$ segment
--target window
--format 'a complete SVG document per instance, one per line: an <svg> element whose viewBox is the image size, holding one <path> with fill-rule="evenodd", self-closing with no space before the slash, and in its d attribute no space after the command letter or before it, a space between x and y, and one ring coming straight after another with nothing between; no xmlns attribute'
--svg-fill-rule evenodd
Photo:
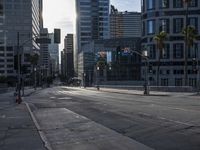
<svg viewBox="0 0 200 150"><path fill-rule="evenodd" d="M3 0L0 0L0 16L3 16Z"/></svg>
<svg viewBox="0 0 200 150"><path fill-rule="evenodd" d="M175 86L182 86L182 78L175 78Z"/></svg>
<svg viewBox="0 0 200 150"><path fill-rule="evenodd" d="M147 3L147 9L154 9L155 7L155 0L148 0Z"/></svg>
<svg viewBox="0 0 200 150"><path fill-rule="evenodd" d="M141 1L141 6L144 13L145 9L144 0Z"/></svg>
<svg viewBox="0 0 200 150"><path fill-rule="evenodd" d="M156 59L156 52L155 45L150 45L148 46L149 48L149 55L150 59Z"/></svg>
<svg viewBox="0 0 200 150"><path fill-rule="evenodd" d="M190 4L189 2L189 7L197 7L198 5L197 0L191 0Z"/></svg>
<svg viewBox="0 0 200 150"><path fill-rule="evenodd" d="M169 19L161 19L160 22L159 31L162 32L160 31L164 31L168 33L169 33Z"/></svg>
<svg viewBox="0 0 200 150"><path fill-rule="evenodd" d="M147 30L148 34L154 34L155 32L155 20L149 20L147 23Z"/></svg>
<svg viewBox="0 0 200 150"><path fill-rule="evenodd" d="M188 51L188 58L196 58L196 55L198 51L198 44L196 43L194 43L193 47L190 47Z"/></svg>
<svg viewBox="0 0 200 150"><path fill-rule="evenodd" d="M168 86L168 79L166 78L162 79L161 80L161 86Z"/></svg>
<svg viewBox="0 0 200 150"><path fill-rule="evenodd" d="M183 7L183 0L173 0L173 4L174 8L179 8Z"/></svg>
<svg viewBox="0 0 200 150"><path fill-rule="evenodd" d="M161 52L161 58L164 59L169 59L170 55L170 45L169 44L165 44L164 48Z"/></svg>
<svg viewBox="0 0 200 150"><path fill-rule="evenodd" d="M7 73L13 73L13 70L7 70Z"/></svg>
<svg viewBox="0 0 200 150"><path fill-rule="evenodd" d="M197 83L195 78L189 78L189 86L191 86L196 87Z"/></svg>
<svg viewBox="0 0 200 150"><path fill-rule="evenodd" d="M143 28L142 32L143 37L144 36L146 32L145 22L142 23L142 30Z"/></svg>
<svg viewBox="0 0 200 150"><path fill-rule="evenodd" d="M198 18L196 17L193 17L189 18L189 25L195 27L196 30L198 30Z"/></svg>
<svg viewBox="0 0 200 150"><path fill-rule="evenodd" d="M160 0L160 8L169 8L169 0Z"/></svg>
<svg viewBox="0 0 200 150"><path fill-rule="evenodd" d="M181 33L183 29L183 18L175 18L177 19L173 19L173 21L174 33Z"/></svg>
<svg viewBox="0 0 200 150"><path fill-rule="evenodd" d="M179 43L175 44L173 46L173 54L174 58L179 58L177 59L183 58L183 44Z"/></svg>

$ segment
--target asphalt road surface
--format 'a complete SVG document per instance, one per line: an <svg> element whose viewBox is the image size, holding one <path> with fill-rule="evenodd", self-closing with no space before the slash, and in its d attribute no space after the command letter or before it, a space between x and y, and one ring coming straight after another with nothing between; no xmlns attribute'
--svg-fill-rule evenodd
<svg viewBox="0 0 200 150"><path fill-rule="evenodd" d="M63 123L69 121L62 119L62 113L64 107L67 111L66 113L72 115L77 114L92 121L97 126L99 125L117 133L117 135L121 135L128 138L143 144L153 149L160 150L200 150L200 97L191 95L174 94L170 96L144 96L125 94L112 93L78 88L72 88L61 86L40 90L31 96L26 98L26 99L41 125L44 126L50 124L54 121L48 117L52 116L53 114L60 113L60 119ZM50 138L50 143L54 142L59 136L58 134L57 137L52 140ZM58 123L54 123L55 129L59 128ZM106 147L108 150L113 148ZM49 132L47 138L51 135ZM57 145L62 144L57 142ZM81 122L80 119L77 124ZM74 139L72 137L68 140ZM61 126L64 128L67 126ZM104 146L103 150L106 150Z"/></svg>

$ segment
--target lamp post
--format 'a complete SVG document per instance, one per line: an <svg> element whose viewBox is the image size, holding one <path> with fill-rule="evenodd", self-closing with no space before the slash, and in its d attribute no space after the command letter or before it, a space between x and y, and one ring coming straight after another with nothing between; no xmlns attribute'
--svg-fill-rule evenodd
<svg viewBox="0 0 200 150"><path fill-rule="evenodd" d="M139 55L146 60L145 63L145 76L144 91L144 95L149 95L149 91L150 93L149 88L149 77L148 72L149 62L148 53L146 49L145 50L144 49L142 53L141 53L137 51L133 50L132 52L137 54L138 55Z"/></svg>
<svg viewBox="0 0 200 150"><path fill-rule="evenodd" d="M37 83L36 78L36 72L37 70L35 65L34 68L34 88L36 91L36 85Z"/></svg>
<svg viewBox="0 0 200 150"><path fill-rule="evenodd" d="M100 89L99 84L99 73L100 67L98 65L96 69L97 73L96 71L97 77L96 81L97 79L96 85L97 83L97 90L99 90Z"/></svg>
<svg viewBox="0 0 200 150"><path fill-rule="evenodd" d="M145 62L145 84L144 91L144 95L149 95L149 78L148 73L149 61L148 57L147 50L144 50L143 53L145 54L143 54L146 61Z"/></svg>
<svg viewBox="0 0 200 150"><path fill-rule="evenodd" d="M20 104L22 100L21 97L21 79L20 72L21 74L20 61L21 63L20 55L20 51L19 36L19 31L17 34L17 53L18 65L17 63L18 69L18 73L17 78L18 76L18 82L17 87L18 93L16 101L19 105Z"/></svg>
<svg viewBox="0 0 200 150"><path fill-rule="evenodd" d="M86 73L84 71L83 76L83 87L86 88L86 78L85 80L86 76Z"/></svg>

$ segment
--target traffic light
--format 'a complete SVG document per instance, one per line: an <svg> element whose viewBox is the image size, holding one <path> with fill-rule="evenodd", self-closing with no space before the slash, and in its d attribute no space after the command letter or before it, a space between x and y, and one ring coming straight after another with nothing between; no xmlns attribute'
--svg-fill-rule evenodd
<svg viewBox="0 0 200 150"><path fill-rule="evenodd" d="M118 46L116 49L116 61L119 62L121 53L121 46Z"/></svg>
<svg viewBox="0 0 200 150"><path fill-rule="evenodd" d="M197 61L194 57L192 60L192 68L193 72L196 72L197 70Z"/></svg>
<svg viewBox="0 0 200 150"><path fill-rule="evenodd" d="M151 65L149 65L149 73L153 73L153 66Z"/></svg>
<svg viewBox="0 0 200 150"><path fill-rule="evenodd" d="M54 29L54 43L58 43L59 45L60 42L61 30L59 29Z"/></svg>

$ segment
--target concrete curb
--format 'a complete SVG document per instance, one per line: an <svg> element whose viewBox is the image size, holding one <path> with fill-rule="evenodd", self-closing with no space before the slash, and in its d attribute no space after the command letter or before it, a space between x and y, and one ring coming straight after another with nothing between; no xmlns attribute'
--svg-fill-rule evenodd
<svg viewBox="0 0 200 150"><path fill-rule="evenodd" d="M49 142L41 128L34 115L30 108L28 103L26 102L24 102L27 108L34 123L38 131L41 138L44 143L46 148L49 150L53 150L50 144L50 142Z"/></svg>
<svg viewBox="0 0 200 150"><path fill-rule="evenodd" d="M146 95L137 93L133 93L123 92L113 91L105 90L101 88L99 90L93 89L89 89L85 88L85 90L90 90L102 92L114 93L123 94L133 95L142 96L171 96L168 94L151 94L151 91L149 95Z"/></svg>

